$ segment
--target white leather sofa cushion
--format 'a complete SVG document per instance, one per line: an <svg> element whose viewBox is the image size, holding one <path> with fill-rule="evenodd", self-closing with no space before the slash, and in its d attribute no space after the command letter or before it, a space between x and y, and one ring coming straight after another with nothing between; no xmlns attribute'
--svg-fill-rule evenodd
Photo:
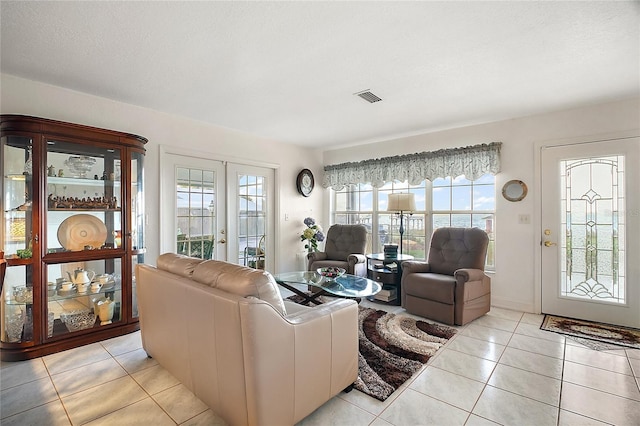
<svg viewBox="0 0 640 426"><path fill-rule="evenodd" d="M253 296L270 304L282 315L286 315L286 309L282 298L275 280L271 274L261 270L253 269L221 261L211 260L207 260L196 265L192 277L194 281L237 295L244 297Z"/></svg>
<svg viewBox="0 0 640 426"><path fill-rule="evenodd" d="M173 253L166 253L159 256L157 260L157 268L163 270L185 277L190 278L193 274L195 267L204 260Z"/></svg>

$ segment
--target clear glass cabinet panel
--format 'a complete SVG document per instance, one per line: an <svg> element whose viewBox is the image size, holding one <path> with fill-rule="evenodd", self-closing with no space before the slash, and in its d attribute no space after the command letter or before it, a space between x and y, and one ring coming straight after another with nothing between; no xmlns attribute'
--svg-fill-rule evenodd
<svg viewBox="0 0 640 426"><path fill-rule="evenodd" d="M23 264L7 269L2 292L4 303L0 305L3 326L0 335L0 341L9 343L28 342L33 339L33 267L31 263L32 251L32 238L34 230L32 217L33 195L33 146L31 137L17 136L2 137L2 160L0 164L2 187L2 207L5 219L2 231L2 250L7 254L11 254L17 258L16 262Z"/></svg>
<svg viewBox="0 0 640 426"><path fill-rule="evenodd" d="M144 263L144 255L142 254L132 256L132 272L131 270L132 278L131 303L132 309L132 318L138 318L139 314L137 301L137 297L136 274L135 276L136 269L136 265Z"/></svg>
<svg viewBox="0 0 640 426"><path fill-rule="evenodd" d="M72 332L109 325L122 320L122 263L120 258L89 261L75 262L48 265L46 270L47 280L47 338L56 337Z"/></svg>
<svg viewBox="0 0 640 426"><path fill-rule="evenodd" d="M143 231L145 223L144 198L143 164L144 156L142 153L133 151L131 161L131 198L132 196L131 209L132 233L131 237L132 245L132 250L135 254L131 257L131 283L132 287L131 292L131 296L132 318L139 318L136 292L136 265L140 263L144 263L144 252L146 247L144 238L145 234Z"/></svg>
<svg viewBox="0 0 640 426"><path fill-rule="evenodd" d="M17 266L9 269L5 278L5 282L2 290L4 302L1 306L2 312L2 322L5 327L2 327L1 340L3 342L11 343L30 342L33 338L33 284L31 278L31 265L25 265L23 266Z"/></svg>
<svg viewBox="0 0 640 426"><path fill-rule="evenodd" d="M47 173L46 177L47 199L47 228L46 243L47 253L103 249L108 248L121 248L119 235L122 229L122 191L120 167L121 161L120 150L80 145L63 141L47 140Z"/></svg>
<svg viewBox="0 0 640 426"><path fill-rule="evenodd" d="M145 249L144 233L143 231L145 222L144 201L143 163L144 155L133 151L131 161L131 209L132 231L131 239L133 250Z"/></svg>

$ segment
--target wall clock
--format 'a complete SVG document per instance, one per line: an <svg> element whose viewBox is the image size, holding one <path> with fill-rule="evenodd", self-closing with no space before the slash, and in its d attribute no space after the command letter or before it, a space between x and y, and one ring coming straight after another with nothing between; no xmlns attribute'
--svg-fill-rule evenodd
<svg viewBox="0 0 640 426"><path fill-rule="evenodd" d="M314 187L314 178L312 172L308 169L303 169L297 176L296 184L298 192L305 197L308 197L311 193Z"/></svg>

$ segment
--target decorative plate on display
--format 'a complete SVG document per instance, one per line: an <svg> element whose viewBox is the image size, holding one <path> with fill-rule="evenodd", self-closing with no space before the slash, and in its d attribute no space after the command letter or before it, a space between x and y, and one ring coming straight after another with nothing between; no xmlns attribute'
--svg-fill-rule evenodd
<svg viewBox="0 0 640 426"><path fill-rule="evenodd" d="M57 236L59 242L66 250L75 251L83 251L87 245L93 248L99 248L103 246L107 237L107 229L103 221L93 215L85 214L78 214L68 218L63 221L58 229Z"/></svg>

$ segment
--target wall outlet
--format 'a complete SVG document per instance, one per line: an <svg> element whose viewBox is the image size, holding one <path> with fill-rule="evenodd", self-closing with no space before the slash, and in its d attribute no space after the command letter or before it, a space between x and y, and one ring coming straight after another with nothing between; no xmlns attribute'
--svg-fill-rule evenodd
<svg viewBox="0 0 640 426"><path fill-rule="evenodd" d="M284 220L287 221L289 220L289 215L290 214L286 213L284 215Z"/></svg>
<svg viewBox="0 0 640 426"><path fill-rule="evenodd" d="M518 217L518 223L521 224L530 224L531 222L531 216L528 214L519 214Z"/></svg>

